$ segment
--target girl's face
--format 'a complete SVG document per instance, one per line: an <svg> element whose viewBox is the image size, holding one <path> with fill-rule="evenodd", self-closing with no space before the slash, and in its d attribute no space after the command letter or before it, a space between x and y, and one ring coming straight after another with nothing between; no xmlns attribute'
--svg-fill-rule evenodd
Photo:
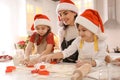
<svg viewBox="0 0 120 80"><path fill-rule="evenodd" d="M84 41L89 42L93 42L94 40L94 33L93 33L84 27L85 26L79 25L78 28L79 34Z"/></svg>
<svg viewBox="0 0 120 80"><path fill-rule="evenodd" d="M41 36L44 36L47 32L49 29L49 27L45 25L38 25L37 27L36 25L36 29L37 33Z"/></svg>
<svg viewBox="0 0 120 80"><path fill-rule="evenodd" d="M76 14L77 13L67 10L61 10L60 12L59 10L59 15L61 20L65 25L69 25L73 26L74 25L74 21L75 19L74 18Z"/></svg>

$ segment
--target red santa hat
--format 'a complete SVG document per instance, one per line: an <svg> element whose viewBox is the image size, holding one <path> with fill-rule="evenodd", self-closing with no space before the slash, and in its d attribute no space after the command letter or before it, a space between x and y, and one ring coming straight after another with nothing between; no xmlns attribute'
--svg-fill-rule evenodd
<svg viewBox="0 0 120 80"><path fill-rule="evenodd" d="M41 25L46 25L50 27L52 26L52 25L49 18L45 15L41 14L36 14L34 18L34 22L31 27L31 31L28 31L29 36L30 35L33 34L34 31L36 26Z"/></svg>
<svg viewBox="0 0 120 80"><path fill-rule="evenodd" d="M75 23L77 23L84 26L86 28L92 32L96 35L97 35L99 39L105 39L104 28L103 23L99 14L96 10L88 9L84 11L81 15L76 18Z"/></svg>
<svg viewBox="0 0 120 80"><path fill-rule="evenodd" d="M75 5L71 0L60 0L60 2L57 6L56 10L57 14L60 10L70 10L75 12L78 13L78 9Z"/></svg>
<svg viewBox="0 0 120 80"><path fill-rule="evenodd" d="M39 25L46 25L50 27L52 26L50 20L46 15L40 14L36 14L34 18L34 28Z"/></svg>
<svg viewBox="0 0 120 80"><path fill-rule="evenodd" d="M34 28L34 24L32 24L31 29L31 31L36 30Z"/></svg>

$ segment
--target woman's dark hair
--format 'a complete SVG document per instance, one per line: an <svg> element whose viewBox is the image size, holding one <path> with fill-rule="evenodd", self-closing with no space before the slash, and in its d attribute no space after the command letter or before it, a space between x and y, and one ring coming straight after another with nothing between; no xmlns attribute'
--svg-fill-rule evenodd
<svg viewBox="0 0 120 80"><path fill-rule="evenodd" d="M63 22L63 29L66 30L67 29L69 25L65 25ZM74 22L77 16L77 13L74 17ZM71 12L73 12L72 10Z"/></svg>
<svg viewBox="0 0 120 80"><path fill-rule="evenodd" d="M79 24L77 22L76 25L77 29L79 26Z"/></svg>

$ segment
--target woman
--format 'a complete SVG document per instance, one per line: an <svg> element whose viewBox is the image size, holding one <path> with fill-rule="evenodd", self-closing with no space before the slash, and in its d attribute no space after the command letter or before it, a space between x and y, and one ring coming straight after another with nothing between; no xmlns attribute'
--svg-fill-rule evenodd
<svg viewBox="0 0 120 80"><path fill-rule="evenodd" d="M63 50L67 48L68 47L70 46L68 45L72 45L71 44L75 39L78 35L78 32L76 27L74 23L74 22L76 18L78 13L78 9L75 5L71 0L60 0L60 2L57 6L56 10L58 15L59 21L60 19L59 27L60 27L58 35L59 35L59 45L61 50ZM63 58L63 62L70 62L75 63L78 57L78 51L76 50L73 55L70 56L64 59Z"/></svg>

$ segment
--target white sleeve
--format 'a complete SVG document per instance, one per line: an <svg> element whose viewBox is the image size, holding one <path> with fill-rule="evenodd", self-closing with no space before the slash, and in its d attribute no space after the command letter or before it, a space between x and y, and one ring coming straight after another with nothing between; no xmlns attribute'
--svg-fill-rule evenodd
<svg viewBox="0 0 120 80"><path fill-rule="evenodd" d="M63 52L62 50L63 55L63 59L64 58L68 57L76 52L77 49L78 51L78 46L77 48L78 44L78 40L79 41L77 37L68 48L66 48Z"/></svg>
<svg viewBox="0 0 120 80"><path fill-rule="evenodd" d="M59 43L59 47L61 50L61 44L63 40L65 34L65 30L64 32L63 28L60 28L58 32Z"/></svg>
<svg viewBox="0 0 120 80"><path fill-rule="evenodd" d="M99 49L98 53L95 54L97 54L95 58L96 64L96 66L99 66L105 63L105 57L107 52L106 51L107 46L105 42L101 42L103 43L99 43Z"/></svg>

